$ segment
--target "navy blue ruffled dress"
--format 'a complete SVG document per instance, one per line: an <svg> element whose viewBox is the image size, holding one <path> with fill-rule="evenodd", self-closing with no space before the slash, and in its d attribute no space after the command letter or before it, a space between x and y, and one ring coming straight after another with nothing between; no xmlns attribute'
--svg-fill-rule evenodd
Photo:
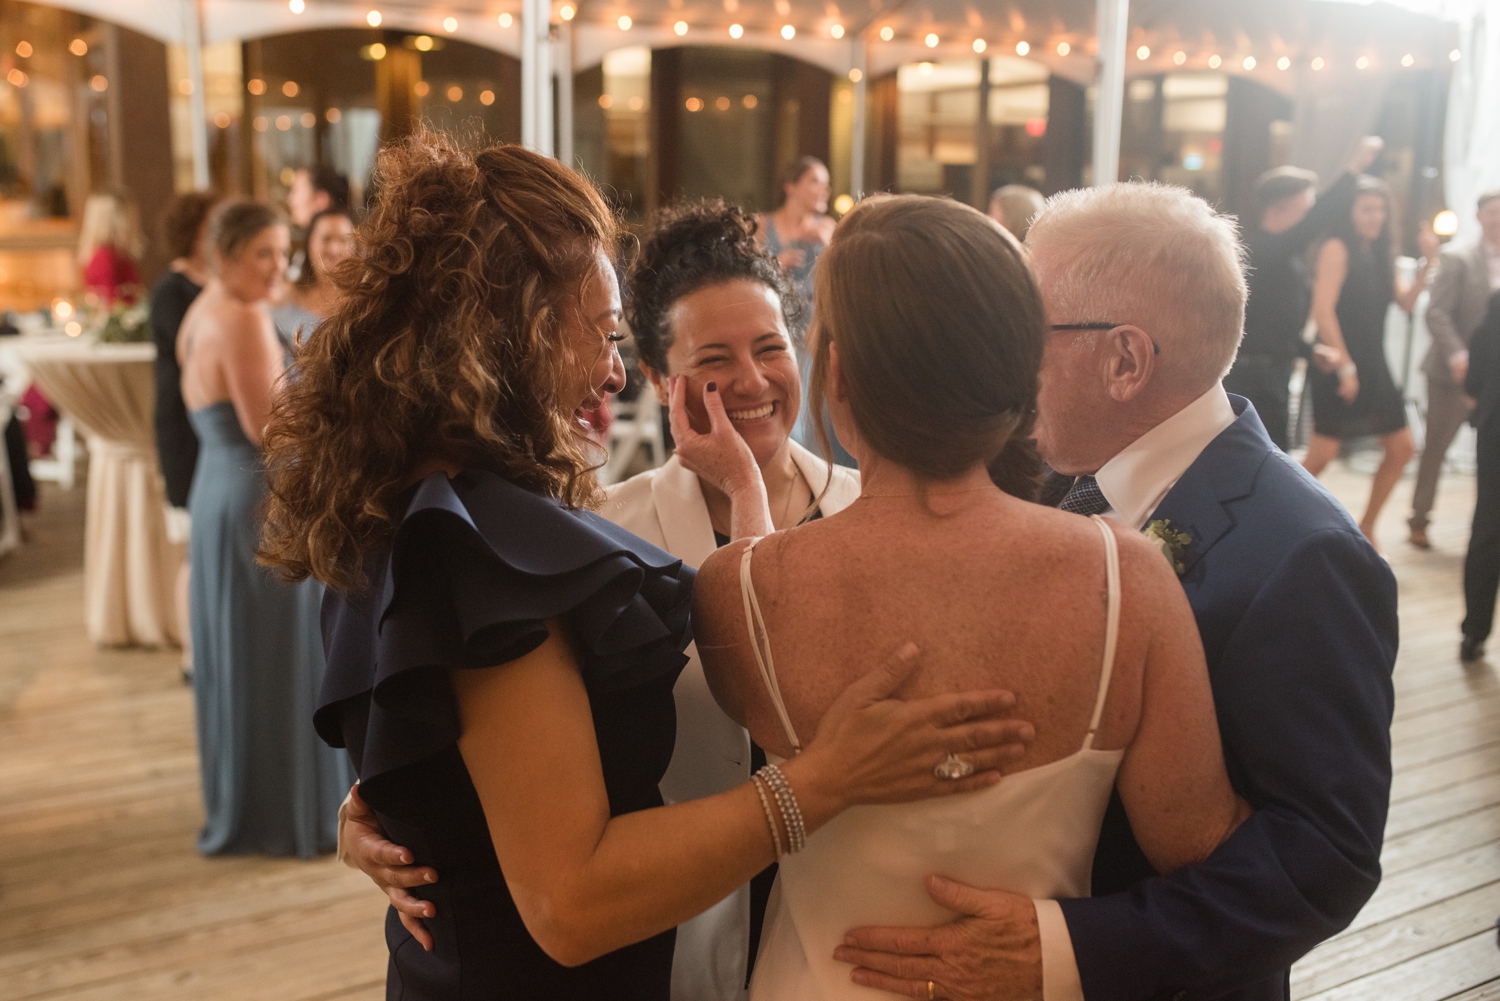
<svg viewBox="0 0 1500 1001"><path fill-rule="evenodd" d="M515 659L541 645L549 618L566 621L588 691L612 816L662 805L658 787L676 741L673 685L684 664L693 571L675 558L590 512L573 510L491 473L467 471L452 479L436 473L414 488L388 548L366 561L371 586L355 597L328 593L322 612L328 668L315 724L326 742L349 749L367 800L394 842L410 847L418 864L437 868L439 883L412 891L436 905L438 917L427 922L436 948L430 955L403 929L393 909L387 913L388 998L421 1001L456 999L668 999L675 932L667 932L569 969L547 957L525 929L497 861L482 808L456 745L460 725L447 669L491 666Z"/></svg>

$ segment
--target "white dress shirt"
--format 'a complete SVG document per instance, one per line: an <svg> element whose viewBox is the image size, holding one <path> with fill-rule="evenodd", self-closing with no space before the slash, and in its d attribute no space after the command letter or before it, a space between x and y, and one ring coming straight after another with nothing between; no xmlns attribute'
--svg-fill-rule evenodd
<svg viewBox="0 0 1500 1001"><path fill-rule="evenodd" d="M1125 447L1094 474L1098 485L1110 507L1105 514L1137 530L1143 529L1152 513L1208 445L1237 419L1222 384L1217 383L1199 398ZM1055 900L1036 900L1036 909L1042 957L1044 1001L1085 1001L1075 955L1062 909Z"/></svg>

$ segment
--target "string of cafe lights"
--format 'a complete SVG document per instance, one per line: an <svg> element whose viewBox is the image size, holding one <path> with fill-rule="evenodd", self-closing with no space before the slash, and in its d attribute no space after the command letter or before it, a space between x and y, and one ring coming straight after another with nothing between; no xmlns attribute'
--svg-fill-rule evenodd
<svg viewBox="0 0 1500 1001"><path fill-rule="evenodd" d="M30 76L21 65L13 64L4 77L5 82L18 89L24 89L30 85ZM75 57L84 57L89 51L89 45L82 37L74 37L67 46L67 51ZM87 84L92 91L102 94L108 90L109 84L108 78L101 74L95 74L89 77ZM29 60L34 54L34 46L27 40L21 39L14 48L14 55L21 60Z"/></svg>
<svg viewBox="0 0 1500 1001"><path fill-rule="evenodd" d="M1191 62L1215 70L1222 68L1227 61L1238 62L1240 68L1249 73L1260 65L1260 59L1253 54L1237 53L1227 57L1215 51L1193 58L1184 48L1173 51L1170 61L1174 66L1185 67ZM1320 54L1305 59L1306 69L1319 73L1333 65L1333 61ZM934 50L944 43L938 32L928 31L911 37ZM725 27L712 29L712 33L724 32L733 40L741 40L747 31L742 23L736 22ZM842 40L848 30L841 22L833 21L822 29L831 40ZM893 26L883 25L871 37L887 43L897 41L897 31ZM1355 71L1365 71L1376 67L1376 60L1362 53L1351 60ZM1067 40L1060 40L1049 46L1057 56L1067 58L1076 47ZM670 29L674 35L685 38L693 29L690 22L678 19L671 23ZM793 41L800 34L797 26L789 22L781 25L777 33L785 41ZM1026 57L1036 48L1028 39L1014 41L1012 48L1016 55ZM564 22L572 22L577 14L576 5L565 3L558 8L557 15ZM617 17L615 24L621 32L628 32L637 26L635 19L626 13ZM1290 55L1282 54L1273 62L1276 69L1283 72L1291 70L1297 63ZM379 27L385 17L378 8L370 8L364 18L370 27ZM975 37L969 44L975 54L985 54L992 44L983 37ZM502 11L495 18L500 27L509 28L517 22L512 12ZM1149 45L1136 46L1134 54L1139 62L1149 61L1153 53ZM293 15L305 12L307 0L286 0ZM1399 58L1401 68L1412 68L1417 62L1416 56L1408 51ZM460 22L451 15L444 18L442 24L446 32L455 33ZM1451 62L1459 62L1462 52L1455 48L1447 55Z"/></svg>

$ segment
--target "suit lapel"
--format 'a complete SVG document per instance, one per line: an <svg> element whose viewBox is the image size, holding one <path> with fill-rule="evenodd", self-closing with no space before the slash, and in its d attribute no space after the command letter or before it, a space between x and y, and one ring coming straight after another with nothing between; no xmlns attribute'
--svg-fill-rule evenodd
<svg viewBox="0 0 1500 1001"><path fill-rule="evenodd" d="M815 496L824 495L820 507L824 517L831 516L847 508L858 498L860 486L857 474L833 466L794 441L789 441L792 459ZM824 493L825 482L828 490Z"/></svg>
<svg viewBox="0 0 1500 1001"><path fill-rule="evenodd" d="M1187 533L1192 540L1183 556L1183 576L1187 575L1206 554L1235 524L1230 504L1250 494L1261 465L1275 448L1258 417L1243 398L1231 395L1229 399L1239 418L1209 444L1173 487L1150 517L1150 521L1167 520L1174 529Z"/></svg>
<svg viewBox="0 0 1500 1001"><path fill-rule="evenodd" d="M674 454L659 470L652 480L652 498L665 543L663 548L693 567L701 567L717 547L708 511L697 476L684 468Z"/></svg>

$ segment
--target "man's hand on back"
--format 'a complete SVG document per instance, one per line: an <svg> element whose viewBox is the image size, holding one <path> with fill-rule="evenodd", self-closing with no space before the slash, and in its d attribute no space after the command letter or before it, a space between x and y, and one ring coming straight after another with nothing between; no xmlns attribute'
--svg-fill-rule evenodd
<svg viewBox="0 0 1500 1001"><path fill-rule="evenodd" d="M1040 937L1034 904L1029 898L1004 891L977 889L933 875L926 883L930 897L943 907L962 915L947 925L918 928L857 928L847 934L846 944L835 951L835 960L856 966L851 976L855 983L919 999L932 997L963 1001L1039 1001L1042 996L1042 962Z"/></svg>

